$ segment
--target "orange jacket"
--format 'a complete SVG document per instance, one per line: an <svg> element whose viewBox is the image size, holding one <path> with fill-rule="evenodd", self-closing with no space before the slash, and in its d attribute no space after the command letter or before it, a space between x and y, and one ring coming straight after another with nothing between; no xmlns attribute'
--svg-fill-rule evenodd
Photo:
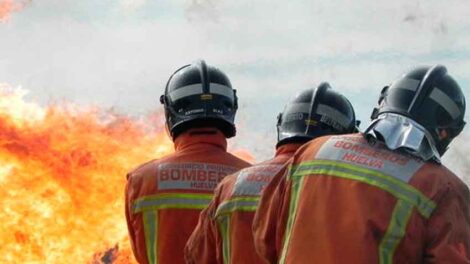
<svg viewBox="0 0 470 264"><path fill-rule="evenodd" d="M445 167L434 163L425 163L415 158L389 151L380 142L371 147L360 134L324 137L311 141L299 149L281 173L277 174L265 190L255 217L253 227L256 250L270 263L470 263L470 194L467 186Z"/></svg>
<svg viewBox="0 0 470 264"><path fill-rule="evenodd" d="M125 212L132 246L135 257L139 263L184 263L183 251L187 240L197 223L199 214L211 201L214 189L218 182L224 177L250 165L246 162L226 152L226 140L222 133L215 129L192 129L178 136L175 141L175 153L164 158L146 163L129 173L126 188Z"/></svg>
<svg viewBox="0 0 470 264"><path fill-rule="evenodd" d="M185 249L186 263L260 263L261 260L254 249L252 231L252 222L259 199L260 193L263 188L282 167L282 166L294 153L301 145L299 144L286 144L277 149L275 157L272 159L248 168L242 170L233 175L228 176L220 183L215 192L214 198L208 207L202 212L197 226L190 238Z"/></svg>

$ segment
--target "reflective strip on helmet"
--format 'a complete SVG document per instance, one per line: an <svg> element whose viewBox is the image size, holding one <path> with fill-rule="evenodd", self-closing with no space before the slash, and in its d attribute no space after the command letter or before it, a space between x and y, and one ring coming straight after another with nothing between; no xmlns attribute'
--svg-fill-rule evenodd
<svg viewBox="0 0 470 264"><path fill-rule="evenodd" d="M258 197L237 197L226 201L220 204L216 211L216 217L221 216L219 215L229 214L235 211L256 211L257 208L259 203L260 198Z"/></svg>
<svg viewBox="0 0 470 264"><path fill-rule="evenodd" d="M393 212L389 225L385 234L381 241L379 248L379 254L380 264L392 264L393 260L394 252L404 236L406 232L406 228L410 217L413 211L413 205L403 200L398 200Z"/></svg>
<svg viewBox="0 0 470 264"><path fill-rule="evenodd" d="M303 163L292 168L290 177L315 176L325 175L330 176L349 179L359 181L379 188L390 193L399 199L403 200L415 206L422 216L429 218L436 206L434 202L428 198L417 189L408 184L388 175L372 170L357 166L335 161L316 160Z"/></svg>
<svg viewBox="0 0 470 264"><path fill-rule="evenodd" d="M216 83L210 83L210 93L212 94L216 94L224 96L230 98L233 102L234 98L234 92L232 88L228 86Z"/></svg>
<svg viewBox="0 0 470 264"><path fill-rule="evenodd" d="M143 214L144 231L145 239L146 250L148 262L150 264L157 264L157 248L158 238L157 240L158 234L158 211L145 211Z"/></svg>
<svg viewBox="0 0 470 264"><path fill-rule="evenodd" d="M287 110L289 114L294 113L304 113L309 114L311 110L311 104L309 103L294 103L289 105Z"/></svg>
<svg viewBox="0 0 470 264"><path fill-rule="evenodd" d="M281 255L279 263L284 264L286 261L286 257L289 247L292 231L292 226L296 219L297 210L299 197L300 197L300 190L303 183L304 177L294 177L296 178L291 178L292 182L291 190L291 194L289 206L289 210L287 222L286 231L284 237L284 243L283 243Z"/></svg>
<svg viewBox="0 0 470 264"><path fill-rule="evenodd" d="M223 263L226 264L230 263L230 239L229 235L230 223L230 217L228 216L224 216L217 219L220 233L221 233L222 239L222 241Z"/></svg>
<svg viewBox="0 0 470 264"><path fill-rule="evenodd" d="M173 208L190 209L204 209L210 202L212 198L212 194L193 194L171 193L165 193L156 195L143 197L135 201L133 205L133 213L138 213L144 211L163 209Z"/></svg>
<svg viewBox="0 0 470 264"><path fill-rule="evenodd" d="M186 86L181 87L169 93L169 96L172 101L175 101L185 97L195 95L202 94L203 92L203 88L201 83L196 83L198 84L193 84Z"/></svg>
<svg viewBox="0 0 470 264"><path fill-rule="evenodd" d="M433 100L446 110L453 119L458 118L461 113L458 106L457 105L449 96L436 87L435 86L432 92L431 91L430 98Z"/></svg>
<svg viewBox="0 0 470 264"><path fill-rule="evenodd" d="M351 122L351 120L345 115L336 109L327 105L321 104L319 104L316 111L318 115L324 115L332 119L345 128L348 128Z"/></svg>
<svg viewBox="0 0 470 264"><path fill-rule="evenodd" d="M433 100L445 109L454 119L458 117L461 113L461 112L456 103L447 95L438 88L434 87L433 91L431 92L430 97ZM421 81L409 78L404 78L393 84L394 88L404 89L415 92L419 86L420 82Z"/></svg>
<svg viewBox="0 0 470 264"><path fill-rule="evenodd" d="M396 88L403 89L411 91L416 91L419 86L420 82L419 80L408 78L403 78L401 79L395 83L393 83L392 87Z"/></svg>

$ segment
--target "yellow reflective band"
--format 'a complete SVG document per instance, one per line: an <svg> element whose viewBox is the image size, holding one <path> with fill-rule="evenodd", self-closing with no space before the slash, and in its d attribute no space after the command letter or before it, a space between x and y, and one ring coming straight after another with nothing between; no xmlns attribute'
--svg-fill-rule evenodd
<svg viewBox="0 0 470 264"><path fill-rule="evenodd" d="M379 248L379 252L380 264L392 264L395 251L397 247L406 233L406 229L408 222L413 210L413 205L409 203L402 200L398 200L393 212L388 228L380 244Z"/></svg>
<svg viewBox="0 0 470 264"><path fill-rule="evenodd" d="M229 235L230 221L230 217L228 216L224 216L217 219L219 227L219 230L221 234L222 238L222 244L223 260L224 264L226 264L230 263L230 239Z"/></svg>
<svg viewBox="0 0 470 264"><path fill-rule="evenodd" d="M232 199L225 201L219 205L219 206L216 211L216 217L221 216L219 215L229 214L235 211L256 211L257 208L259 203L260 198L258 197L237 197Z"/></svg>
<svg viewBox="0 0 470 264"><path fill-rule="evenodd" d="M306 119L305 122L306 125L310 125L313 126L317 125L317 121L315 120L310 119Z"/></svg>
<svg viewBox="0 0 470 264"><path fill-rule="evenodd" d="M169 209L173 208L184 209L204 209L210 202L212 198L213 194L196 194L174 193L165 193L149 196L143 197L134 201L133 206L133 213L138 213L143 211L163 209Z"/></svg>
<svg viewBox="0 0 470 264"><path fill-rule="evenodd" d="M291 168L289 177L298 177L310 175L325 175L355 180L378 187L390 193L399 199L406 201L414 205L425 218L429 218L436 206L436 205L432 200L428 198L417 189L408 184L388 175L372 170L340 162L320 160L305 162Z"/></svg>
<svg viewBox="0 0 470 264"><path fill-rule="evenodd" d="M158 232L158 213L155 211L145 211L143 214L144 231L147 256L149 264L157 264L157 248L158 238L157 240Z"/></svg>
<svg viewBox="0 0 470 264"><path fill-rule="evenodd" d="M304 178L300 177L301 178L296 178L292 179L292 188L291 186L292 191L290 199L289 208L289 213L287 223L286 232L284 238L283 248L281 253L281 257L279 263L283 264L286 262L286 258L287 252L289 248L290 240L292 232L292 226L295 221L300 193Z"/></svg>
<svg viewBox="0 0 470 264"><path fill-rule="evenodd" d="M212 94L202 94L201 96L201 100L212 100L213 98Z"/></svg>
<svg viewBox="0 0 470 264"><path fill-rule="evenodd" d="M289 165L287 169L287 180L292 180L293 172L296 168L300 166L301 165Z"/></svg>

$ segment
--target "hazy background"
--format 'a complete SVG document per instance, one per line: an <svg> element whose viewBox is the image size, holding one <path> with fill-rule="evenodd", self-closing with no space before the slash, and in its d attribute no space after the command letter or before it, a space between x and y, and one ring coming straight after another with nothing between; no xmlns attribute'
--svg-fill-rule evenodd
<svg viewBox="0 0 470 264"><path fill-rule="evenodd" d="M239 136L230 144L249 149L260 160L272 154L275 137L274 125L276 116L288 98L297 91L326 81L349 97L365 127L381 88L414 65L442 63L459 82L467 97L470 98L470 1L466 0L399 0L383 2L372 0L289 1L267 0L250 1L246 0L171 0L102 0L98 1L84 0L0 0L0 82L22 87L30 91L26 99L44 104L66 100L82 105L96 105L134 116L140 116L161 108L157 100L170 74L178 67L202 57L210 64L216 65L228 74L240 97L239 124ZM468 175L468 127L465 133L446 158L446 163L461 175Z"/></svg>

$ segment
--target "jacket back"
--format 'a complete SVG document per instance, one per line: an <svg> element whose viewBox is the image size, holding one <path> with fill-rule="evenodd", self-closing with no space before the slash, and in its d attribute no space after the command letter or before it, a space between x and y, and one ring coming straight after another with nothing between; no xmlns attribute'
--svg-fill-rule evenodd
<svg viewBox="0 0 470 264"><path fill-rule="evenodd" d="M190 238L185 249L185 255L187 263L260 263L260 259L254 248L252 229L252 223L258 204L262 190L280 170L285 162L289 159L300 146L300 144L286 144L277 149L275 157L272 159L242 170L225 178L216 189L214 197L210 205L202 212L197 226Z"/></svg>
<svg viewBox="0 0 470 264"><path fill-rule="evenodd" d="M276 176L271 185L267 187L259 207L254 225L256 247L263 257L271 263L435 263L470 263L470 197L468 187L444 166L433 163L427 163L413 157L388 150L380 143L370 146L360 134L325 137L310 142L297 152L285 172Z"/></svg>
<svg viewBox="0 0 470 264"><path fill-rule="evenodd" d="M214 187L226 176L250 165L248 163L226 152L226 139L217 129L209 130L193 129L177 137L175 141L175 153L159 160L153 160L141 166L128 174L128 180L126 188L126 215L129 232L134 253L139 263L184 263L183 253L184 247L197 222L200 211L208 205L212 198Z"/></svg>

